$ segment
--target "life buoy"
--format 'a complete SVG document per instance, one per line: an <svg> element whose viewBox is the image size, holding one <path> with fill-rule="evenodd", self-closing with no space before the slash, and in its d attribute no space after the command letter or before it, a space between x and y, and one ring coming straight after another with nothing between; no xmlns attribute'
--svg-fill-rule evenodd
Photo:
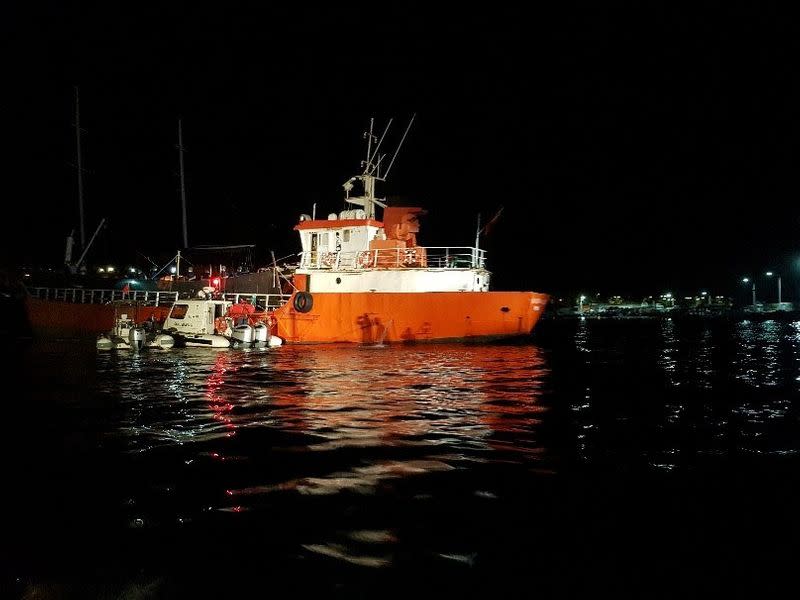
<svg viewBox="0 0 800 600"><path fill-rule="evenodd" d="M336 253L329 252L324 254L322 258L322 262L323 266L330 268L335 264L336 260Z"/></svg>
<svg viewBox="0 0 800 600"><path fill-rule="evenodd" d="M357 259L357 263L360 268L367 268L372 266L372 255L370 251L363 251L358 254Z"/></svg>
<svg viewBox="0 0 800 600"><path fill-rule="evenodd" d="M228 326L227 320L223 317L217 317L214 322L215 330L218 334L223 334L227 330Z"/></svg>
<svg viewBox="0 0 800 600"><path fill-rule="evenodd" d="M311 294L307 292L302 291L298 291L295 295L293 301L293 306L296 311L302 313L307 313L312 309L313 305L313 298Z"/></svg>
<svg viewBox="0 0 800 600"><path fill-rule="evenodd" d="M403 260L403 264L407 266L417 263L417 253L416 249L412 248L413 249L406 249L404 255Z"/></svg>

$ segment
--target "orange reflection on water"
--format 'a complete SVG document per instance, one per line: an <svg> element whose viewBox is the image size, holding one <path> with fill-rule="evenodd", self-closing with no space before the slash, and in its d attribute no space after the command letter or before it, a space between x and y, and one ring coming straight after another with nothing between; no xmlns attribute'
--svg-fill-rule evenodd
<svg viewBox="0 0 800 600"><path fill-rule="evenodd" d="M213 369L206 381L205 397L212 414L213 419L223 424L229 437L235 435L236 427L230 414L234 409L234 405L228 398L225 387L226 381L230 378L235 378L239 367L233 359L233 355L228 352L217 352Z"/></svg>
<svg viewBox="0 0 800 600"><path fill-rule="evenodd" d="M284 348L276 358L276 365L282 377L289 377L295 385L280 385L268 391L273 414L284 429L312 433L323 438L313 449L358 445L473 444L504 447L502 432L524 433L535 428L544 409L538 402L539 391L547 371L542 351L534 346L489 346L434 345L373 347L327 346ZM517 445L517 451L525 451L525 447Z"/></svg>
<svg viewBox="0 0 800 600"><path fill-rule="evenodd" d="M535 346L492 346L434 345L417 347L309 346L284 347L261 355L229 353L238 368L220 358L208 383L215 413L232 427L265 428L281 432L268 438L282 445L269 450L293 453L320 453L309 472L297 478L272 480L267 471L260 482L225 490L227 496L240 505L241 497L291 491L322 496L346 491L370 495L386 481L448 471L483 462L534 464L541 470L540 455L544 450L537 432L545 408L538 400L548 372L543 353Z"/></svg>

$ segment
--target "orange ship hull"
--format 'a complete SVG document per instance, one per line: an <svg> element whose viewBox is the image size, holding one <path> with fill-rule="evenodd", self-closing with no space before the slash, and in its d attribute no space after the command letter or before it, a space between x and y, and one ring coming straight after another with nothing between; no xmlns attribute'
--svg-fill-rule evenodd
<svg viewBox="0 0 800 600"><path fill-rule="evenodd" d="M25 297L25 307L28 323L33 333L38 335L93 336L110 331L114 325L115 313L115 304L92 304L74 303ZM131 306L116 305L116 313L126 313L138 323L145 321L153 314L156 320L163 321L171 308L163 306Z"/></svg>
<svg viewBox="0 0 800 600"><path fill-rule="evenodd" d="M365 343L430 341L439 340L476 340L484 338L502 338L526 335L530 333L544 310L548 297L545 293L506 292L359 293L314 293L312 309L302 314L294 309L292 299L273 313L278 326L272 331L287 343L331 343L342 342Z"/></svg>

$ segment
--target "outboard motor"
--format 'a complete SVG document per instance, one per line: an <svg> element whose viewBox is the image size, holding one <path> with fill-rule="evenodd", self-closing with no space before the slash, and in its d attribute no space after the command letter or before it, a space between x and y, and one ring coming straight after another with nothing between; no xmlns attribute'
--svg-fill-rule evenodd
<svg viewBox="0 0 800 600"><path fill-rule="evenodd" d="M129 330L128 340L131 347L134 351L138 352L144 347L146 339L146 335L144 330L139 327L134 327Z"/></svg>
<svg viewBox="0 0 800 600"><path fill-rule="evenodd" d="M253 340L255 345L262 346L266 346L269 338L269 330L265 324L261 322L257 322L253 327Z"/></svg>
<svg viewBox="0 0 800 600"><path fill-rule="evenodd" d="M110 350L114 348L114 344L110 337L105 334L101 334L97 339L96 346L98 350Z"/></svg>
<svg viewBox="0 0 800 600"><path fill-rule="evenodd" d="M166 334L157 334L153 339L148 345L153 348L165 349L170 349L174 347L175 342L174 338L170 335Z"/></svg>
<svg viewBox="0 0 800 600"><path fill-rule="evenodd" d="M254 337L253 328L249 324L243 323L233 327L231 338L233 343L239 345L252 345Z"/></svg>

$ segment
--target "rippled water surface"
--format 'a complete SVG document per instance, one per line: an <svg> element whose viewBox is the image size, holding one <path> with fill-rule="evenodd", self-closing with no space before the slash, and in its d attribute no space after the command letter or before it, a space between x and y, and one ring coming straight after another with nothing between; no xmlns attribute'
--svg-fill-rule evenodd
<svg viewBox="0 0 800 600"><path fill-rule="evenodd" d="M507 345L315 346L246 351L191 349L149 354L97 353L91 345L70 341L25 341L6 348L3 519L2 558L6 588L17 595L49 593L73 596L244 597L244 588L265 594L297 591L371 596L396 591L568 594L605 591L649 595L713 590L723 582L756 582L759 593L769 590L794 554L800 438L797 398L800 387L800 323L778 322L543 322L530 343Z"/></svg>

